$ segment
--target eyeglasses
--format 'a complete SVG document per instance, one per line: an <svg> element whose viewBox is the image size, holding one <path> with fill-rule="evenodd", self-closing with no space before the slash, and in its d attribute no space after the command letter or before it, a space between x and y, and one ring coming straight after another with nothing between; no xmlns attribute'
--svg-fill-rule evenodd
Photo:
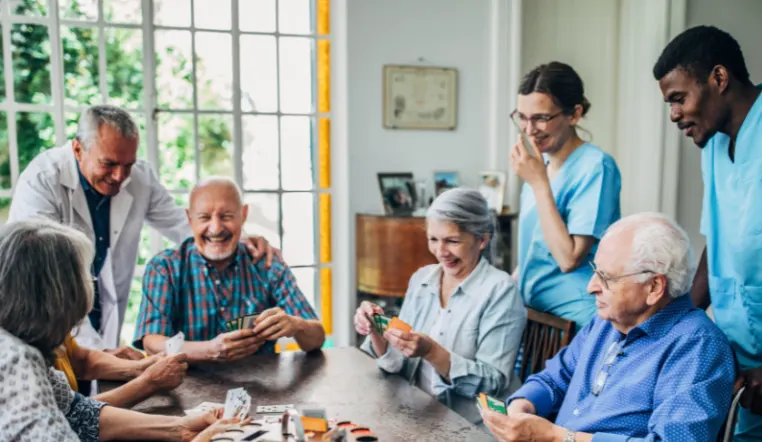
<svg viewBox="0 0 762 442"><path fill-rule="evenodd" d="M606 382L610 368L615 362L617 357L624 354L621 351L622 344L624 343L624 340L617 342L612 342L607 351L603 362L596 377L592 390L592 395L598 396L602 391Z"/></svg>
<svg viewBox="0 0 762 442"><path fill-rule="evenodd" d="M519 125L521 129L525 129L531 120L532 125L538 129L543 130L546 128L550 121L563 114L563 112L559 112L555 114L551 115L541 114L528 117L518 112L518 110L514 110L510 115L511 119Z"/></svg>
<svg viewBox="0 0 762 442"><path fill-rule="evenodd" d="M638 275L647 273L656 274L656 272L650 270L646 270L642 271L612 276L605 276L602 272L598 270L594 262L589 261L589 265L590 265L594 273L600 280L605 289L610 290L609 282L614 282L620 279L625 277Z"/></svg>

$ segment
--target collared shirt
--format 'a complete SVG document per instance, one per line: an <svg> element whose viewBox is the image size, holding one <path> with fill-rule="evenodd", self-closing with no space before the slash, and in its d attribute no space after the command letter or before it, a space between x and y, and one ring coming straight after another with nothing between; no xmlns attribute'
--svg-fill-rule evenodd
<svg viewBox="0 0 762 442"><path fill-rule="evenodd" d="M110 205L111 197L101 194L94 188L90 184L81 172L77 162L77 169L79 173L79 177L87 202L95 237L95 254L91 268L91 273L95 278L99 275L106 258L110 244L109 230L110 228ZM89 313L89 317L94 329L100 331L101 321L101 309L98 283L94 283L95 292L93 308Z"/></svg>
<svg viewBox="0 0 762 442"><path fill-rule="evenodd" d="M494 267L482 258L476 268L456 289L445 308L441 306L440 297L441 265L429 265L418 270L411 278L399 317L416 331L429 334L437 319L441 319L435 340L450 352L449 384L435 372L429 377L431 384L423 388L437 396L437 398L475 424L481 421L474 399L477 394L482 392L495 396L506 395L519 385L512 371L526 321L526 311L512 278L505 272ZM423 361L419 358L408 359L389 345L386 353L377 359L378 366L386 372L399 373L414 384L419 381L418 373ZM360 347L375 357L369 338Z"/></svg>
<svg viewBox="0 0 762 442"><path fill-rule="evenodd" d="M223 271L219 271L202 256L191 237L185 240L178 248L166 250L153 258L146 267L143 285L143 296L136 328L134 344L137 348L143 348L143 338L150 334L172 336L182 330L187 341L207 341L227 331L225 323L243 316L258 313L270 308L279 307L287 314L310 320L317 319L315 312L300 290L290 269L282 262L274 259L270 268L265 268L264 260L253 263L244 244L239 244L233 260ZM275 341L267 341L257 353L274 353Z"/></svg>
<svg viewBox="0 0 762 442"><path fill-rule="evenodd" d="M507 400L526 398L536 406L538 416L546 417L557 411L556 424L572 430L594 434L593 441L714 441L729 409L736 371L732 351L726 338L703 311L693 307L688 294L675 299L645 322L623 335L609 322L597 317L574 338L572 343L547 363L545 370L528 378L525 384ZM608 374L599 395L593 394L594 385L604 363L613 342L619 346L612 363L604 369Z"/></svg>
<svg viewBox="0 0 762 442"><path fill-rule="evenodd" d="M587 293L586 287L593 273L587 262L595 256L598 241L609 226L620 218L620 202L621 176L617 165L613 158L598 147L586 142L571 153L550 183L555 203L570 235L581 235L595 238L594 245L579 267L568 273L563 273L559 265L551 254L540 225L538 212L534 193L527 183L522 186L518 235L518 249L519 289L526 305L536 310L549 313L575 322L578 330L585 326L596 315L595 298Z"/></svg>

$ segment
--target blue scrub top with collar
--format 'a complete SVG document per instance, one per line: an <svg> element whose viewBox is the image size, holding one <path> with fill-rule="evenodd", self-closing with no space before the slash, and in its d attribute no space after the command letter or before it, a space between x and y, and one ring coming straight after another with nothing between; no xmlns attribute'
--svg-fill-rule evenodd
<svg viewBox="0 0 762 442"><path fill-rule="evenodd" d="M702 175L704 183L704 194L701 221L701 232L707 239L707 264L709 288L713 315L716 323L729 339L741 369L746 370L762 366L762 93L747 115L737 135L733 162L729 156L730 137L718 132L702 150ZM762 417L751 414L748 410L740 408L734 441L742 442L762 439Z"/></svg>
<svg viewBox="0 0 762 442"><path fill-rule="evenodd" d="M526 305L533 309L575 321L578 329L586 325L596 314L595 299L586 289L593 272L587 262L594 257L598 242L609 226L621 217L620 203L621 175L614 159L600 148L586 142L571 153L551 182L551 187L558 210L570 234L592 236L597 240L578 268L564 275L550 252L541 229L534 194L530 186L525 183L522 188L519 224L519 247L518 251L519 269L519 288Z"/></svg>

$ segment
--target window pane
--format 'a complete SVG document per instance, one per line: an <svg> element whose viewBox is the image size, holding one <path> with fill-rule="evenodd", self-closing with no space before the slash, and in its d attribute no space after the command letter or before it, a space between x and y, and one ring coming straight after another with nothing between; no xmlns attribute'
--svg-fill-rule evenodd
<svg viewBox="0 0 762 442"><path fill-rule="evenodd" d="M315 308L315 268L302 267L300 268L291 268L292 272L297 281L298 287L307 299L312 307Z"/></svg>
<svg viewBox="0 0 762 442"><path fill-rule="evenodd" d="M311 33L311 9L310 0L279 0L278 17L279 33L286 34L307 34Z"/></svg>
<svg viewBox="0 0 762 442"><path fill-rule="evenodd" d="M21 15L40 16L47 15L47 0L9 0L10 11L11 10L13 14Z"/></svg>
<svg viewBox="0 0 762 442"><path fill-rule="evenodd" d="M64 116L65 124L65 131L67 139L71 139L75 137L78 127L78 121L81 113L73 112L65 112Z"/></svg>
<svg viewBox="0 0 762 442"><path fill-rule="evenodd" d="M249 0L239 1L239 26L241 31L260 32L273 32L276 30L275 7L275 0Z"/></svg>
<svg viewBox="0 0 762 442"><path fill-rule="evenodd" d="M95 21L98 19L98 7L97 0L59 0L60 19Z"/></svg>
<svg viewBox="0 0 762 442"><path fill-rule="evenodd" d="M51 49L47 26L42 25L24 24L14 24L11 33L15 100L22 103L47 104L51 102L50 54Z"/></svg>
<svg viewBox="0 0 762 442"><path fill-rule="evenodd" d="M5 112L0 112L0 188L5 189L11 189L11 183L10 160L9 142L8 131L7 116Z"/></svg>
<svg viewBox="0 0 762 442"><path fill-rule="evenodd" d="M314 225L314 203L315 199L313 193L284 193L283 198L283 257L291 265L309 265L315 263Z"/></svg>
<svg viewBox="0 0 762 442"><path fill-rule="evenodd" d="M230 34L225 33L197 32L196 37L196 50L197 62L196 67L199 108L204 109L217 109L232 110L232 84L233 80L232 65L232 39Z"/></svg>
<svg viewBox="0 0 762 442"><path fill-rule="evenodd" d="M151 251L150 242L151 230L148 226L144 225L141 230L140 246L138 252L137 264L141 266L145 266L155 254Z"/></svg>
<svg viewBox="0 0 762 442"><path fill-rule="evenodd" d="M137 108L143 107L143 43L142 30L138 29L116 28L106 28L106 74L109 103L120 107Z"/></svg>
<svg viewBox="0 0 762 442"><path fill-rule="evenodd" d="M244 227L245 231L248 235L264 236L273 247L281 248L281 243L279 233L279 204L277 194L269 193L247 193L243 199L248 206L248 210L247 221Z"/></svg>
<svg viewBox="0 0 762 442"><path fill-rule="evenodd" d="M4 102L6 98L5 95L6 91L5 84L4 61L3 38L2 30L2 26L0 23L0 102Z"/></svg>
<svg viewBox="0 0 762 442"><path fill-rule="evenodd" d="M201 114L198 119L199 128L200 174L201 178L213 175L218 175L227 176L232 178L234 173L233 164L233 144L232 140L233 120L232 115L215 114Z"/></svg>
<svg viewBox="0 0 762 442"><path fill-rule="evenodd" d="M245 190L278 189L279 185L278 150L278 122L276 116L254 116L244 115L242 119L243 129L243 178Z"/></svg>
<svg viewBox="0 0 762 442"><path fill-rule="evenodd" d="M160 163L159 172L161 182L169 189L180 189L189 188L196 182L194 136L194 122L191 114L182 114L160 113L157 124L159 148L159 159Z"/></svg>
<svg viewBox="0 0 762 442"><path fill-rule="evenodd" d="M231 5L230 0L194 0L194 28L211 29L230 30L232 26L231 13ZM241 4L250 0L245 0Z"/></svg>
<svg viewBox="0 0 762 442"><path fill-rule="evenodd" d="M190 31L155 31L156 60L156 86L158 103L159 107L177 109L187 109L192 107L193 99L193 90L192 83L193 79L192 64L191 35Z"/></svg>
<svg viewBox="0 0 762 442"><path fill-rule="evenodd" d="M139 113L131 113L131 114L137 125L139 129L139 140L138 158L142 159L147 160L147 156L146 149L147 142L145 128L146 121L145 114Z"/></svg>
<svg viewBox="0 0 762 442"><path fill-rule="evenodd" d="M154 24L159 25L182 27L190 27L191 23L191 19L190 0L163 0L154 2Z"/></svg>
<svg viewBox="0 0 762 442"><path fill-rule="evenodd" d="M8 220L11 202L11 198L0 198L0 225L5 224Z"/></svg>
<svg viewBox="0 0 762 442"><path fill-rule="evenodd" d="M24 112L16 115L16 124L17 132L20 173L38 153L50 148L55 147L55 130L54 121L52 115L47 113L32 113Z"/></svg>
<svg viewBox="0 0 762 442"><path fill-rule="evenodd" d="M313 154L312 119L308 117L294 117L282 117L280 130L281 136L281 148L283 189L290 190L309 190L313 188Z"/></svg>
<svg viewBox="0 0 762 442"><path fill-rule="evenodd" d="M296 37L279 38L280 50L279 70L280 78L279 84L280 90L280 111L286 113L311 113L313 100L312 85L312 39Z"/></svg>
<svg viewBox="0 0 762 442"><path fill-rule="evenodd" d="M62 46L63 52L64 80L65 102L69 105L90 105L102 102L99 84L98 28L92 27L61 27Z"/></svg>
<svg viewBox="0 0 762 442"><path fill-rule="evenodd" d="M278 111L277 81L276 42L274 37L254 35L241 35L240 55L242 102L242 111L247 112L253 111L260 112L274 112Z"/></svg>
<svg viewBox="0 0 762 442"><path fill-rule="evenodd" d="M142 23L142 17L141 0L104 0L104 13L106 21L122 23L133 23L138 24Z"/></svg>

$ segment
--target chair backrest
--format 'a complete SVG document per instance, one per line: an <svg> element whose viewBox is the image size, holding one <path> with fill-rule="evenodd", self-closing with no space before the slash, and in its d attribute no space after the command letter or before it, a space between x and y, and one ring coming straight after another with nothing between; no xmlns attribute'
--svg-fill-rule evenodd
<svg viewBox="0 0 762 442"><path fill-rule="evenodd" d="M723 424L717 438L717 442L732 442L741 398L745 390L745 387L741 387L739 391L736 392L733 398L729 412L726 420Z"/></svg>
<svg viewBox="0 0 762 442"><path fill-rule="evenodd" d="M575 327L574 321L570 321L550 314L540 312L527 308L528 315L526 327L523 333L521 363L519 375L523 383L529 375L542 371L545 367L546 361L554 356L564 347L570 343L574 333Z"/></svg>

